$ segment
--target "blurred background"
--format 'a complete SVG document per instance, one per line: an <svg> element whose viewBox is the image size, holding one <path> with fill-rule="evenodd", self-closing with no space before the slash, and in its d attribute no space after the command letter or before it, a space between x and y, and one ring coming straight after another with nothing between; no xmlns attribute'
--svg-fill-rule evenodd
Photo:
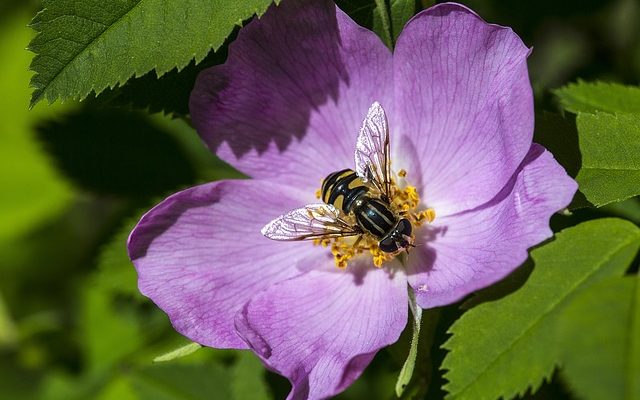
<svg viewBox="0 0 640 400"><path fill-rule="evenodd" d="M26 49L33 34L28 24L39 8L38 1L0 0L0 253L0 399L257 399L284 398L289 389L286 380L265 371L251 353L205 349L170 363L153 363L153 358L190 342L173 331L165 315L137 292L135 272L126 255L125 244L129 231L143 212L166 195L184 187L221 178L241 176L205 150L188 121L186 102L197 72L208 65L225 61L224 47L197 66L191 65L179 74L174 71L158 80L153 73L83 102L48 105L43 102L29 111L31 53ZM552 90L579 79L639 84L640 78L640 2L636 0L589 1L581 0L518 2L506 0L462 0L488 21L512 27L533 50L529 64L538 114L559 112ZM394 382L406 355L406 339L378 355L363 377L341 397L392 399ZM459 312L455 304L442 312L434 335L432 356L436 370L422 371L431 381L428 398L441 398L441 379L437 370L446 329ZM362 25L371 27L374 1L343 0L337 3ZM637 222L640 218L640 203L635 199L598 212L603 215L620 213ZM571 398L556 378L531 398ZM560 222L564 225L593 216L584 211Z"/></svg>

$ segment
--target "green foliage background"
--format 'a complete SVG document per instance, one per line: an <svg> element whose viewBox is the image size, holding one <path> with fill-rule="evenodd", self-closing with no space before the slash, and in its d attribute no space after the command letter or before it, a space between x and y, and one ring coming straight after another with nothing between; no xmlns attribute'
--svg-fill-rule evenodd
<svg viewBox="0 0 640 400"><path fill-rule="evenodd" d="M189 123L187 99L198 71L225 60L227 47L243 23L266 9L272 1L192 0L186 2L126 0L78 1L65 0L23 1L8 0L0 3L0 248L0 399L284 399L289 387L285 379L266 371L251 353L197 348L173 331L165 315L137 292L135 272L125 253L125 239L142 212L171 192L202 182L241 175L206 151ZM581 187L568 212L551 220L557 238L532 250L530 260L508 278L460 303L422 313L419 342L413 341L411 323L398 343L379 353L361 378L340 397L344 399L395 399L396 380L413 342L416 362L403 398L454 399L540 398L640 399L640 286L638 277L640 229L640 4L637 0L512 2L497 0L462 0L488 21L512 27L534 50L528 62L536 99L536 141L548 147ZM339 0L337 4L359 23L375 31L390 48L406 21L431 1L389 0Z"/></svg>

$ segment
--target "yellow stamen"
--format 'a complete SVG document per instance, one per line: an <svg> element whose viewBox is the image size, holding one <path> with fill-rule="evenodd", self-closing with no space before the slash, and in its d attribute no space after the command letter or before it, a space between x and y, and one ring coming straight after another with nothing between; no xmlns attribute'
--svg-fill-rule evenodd
<svg viewBox="0 0 640 400"><path fill-rule="evenodd" d="M373 262L376 267L380 268L384 262L392 258L392 256L387 253L384 252L379 249L377 244L376 242L375 246L370 249L370 252L372 256Z"/></svg>
<svg viewBox="0 0 640 400"><path fill-rule="evenodd" d="M328 239L320 239L314 240L314 244L325 247L330 246L331 253L334 257L334 262L338 268L343 269L347 267L349 261L353 258L368 252L371 256L375 267L381 267L383 263L393 258L393 255L384 252L379 249L376 239L368 235L362 235L358 237L344 237Z"/></svg>
<svg viewBox="0 0 640 400"><path fill-rule="evenodd" d="M321 189L318 189L315 193L316 198L319 199L321 198L322 193Z"/></svg>
<svg viewBox="0 0 640 400"><path fill-rule="evenodd" d="M317 239L313 240L314 245L319 245L323 247L328 247L331 243L331 239L325 238L323 239Z"/></svg>
<svg viewBox="0 0 640 400"><path fill-rule="evenodd" d="M416 221L416 224L419 226L426 221L428 223L430 223L434 221L436 216L435 214L435 210L432 208L427 208L429 209L423 210L413 215Z"/></svg>
<svg viewBox="0 0 640 400"><path fill-rule="evenodd" d="M324 247L329 247L333 256L336 266L341 269L345 269L351 259L366 254L371 256L373 264L379 268L386 262L394 258L396 254L387 253L380 250L378 246L378 239L366 233L359 236L353 237L344 237L325 239L318 239L314 240L314 244ZM402 216L410 221L415 229L425 223L432 223L436 216L434 208L428 208L418 211L420 203L420 197L415 186L407 186L400 188L392 178L391 185L391 197L393 201L391 205L391 211ZM404 170L400 170L397 175L401 178L405 178L408 173ZM318 190L315 195L319 200L322 191Z"/></svg>

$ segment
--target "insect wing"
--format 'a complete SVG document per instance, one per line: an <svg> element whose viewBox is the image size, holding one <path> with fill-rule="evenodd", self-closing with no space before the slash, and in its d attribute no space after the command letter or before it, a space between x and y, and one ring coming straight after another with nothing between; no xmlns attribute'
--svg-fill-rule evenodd
<svg viewBox="0 0 640 400"><path fill-rule="evenodd" d="M291 211L275 219L263 227L261 231L264 236L274 240L290 241L303 240L308 240L356 235L361 233L360 229L356 226L351 226L347 222L340 218L340 211L332 205L321 203L307 205Z"/></svg>
<svg viewBox="0 0 640 400"><path fill-rule="evenodd" d="M356 144L355 157L356 174L366 182L370 182L386 197L385 201L390 202L390 162L389 155L390 151L389 132L388 124L386 114L382 107L378 102L374 102L369 109L358 136Z"/></svg>

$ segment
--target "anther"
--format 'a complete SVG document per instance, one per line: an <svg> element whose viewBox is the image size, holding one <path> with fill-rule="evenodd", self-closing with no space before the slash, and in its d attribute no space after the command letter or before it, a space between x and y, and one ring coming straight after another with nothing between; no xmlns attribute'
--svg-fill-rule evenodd
<svg viewBox="0 0 640 400"><path fill-rule="evenodd" d="M368 234L362 234L355 237L339 237L314 240L314 244L330 248L335 263L338 268L343 269L347 267L350 260L361 255L366 254L371 257L373 264L380 269L385 262L397 257L402 262L407 260L405 252L398 254L387 253L380 250L378 244L378 239ZM392 201L391 208L396 214L408 219L414 227L418 227L425 223L432 223L436 217L435 211L432 207L417 212L420 202L420 196L415 186L408 185L398 186L393 179L391 185L391 197ZM401 181L407 176L407 172L402 168L397 174ZM321 189L316 192L316 197L320 199L322 195Z"/></svg>

